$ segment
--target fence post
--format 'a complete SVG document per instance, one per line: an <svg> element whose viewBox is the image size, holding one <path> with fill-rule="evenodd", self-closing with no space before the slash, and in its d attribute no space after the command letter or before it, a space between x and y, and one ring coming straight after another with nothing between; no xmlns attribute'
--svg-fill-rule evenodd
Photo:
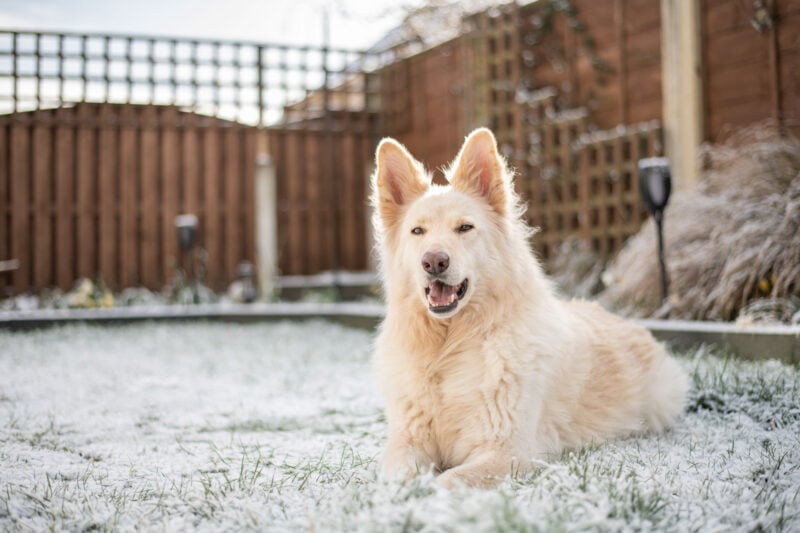
<svg viewBox="0 0 800 533"><path fill-rule="evenodd" d="M256 159L255 191L256 195L256 247L258 271L258 282L262 301L272 299L274 290L278 259L277 234L277 203L275 166L271 157L266 153L259 153Z"/></svg>
<svg viewBox="0 0 800 533"><path fill-rule="evenodd" d="M672 165L677 188L683 190L697 180L699 148L704 138L704 112L701 67L702 59L700 3L682 0L661 0L662 57L663 133L666 154Z"/></svg>

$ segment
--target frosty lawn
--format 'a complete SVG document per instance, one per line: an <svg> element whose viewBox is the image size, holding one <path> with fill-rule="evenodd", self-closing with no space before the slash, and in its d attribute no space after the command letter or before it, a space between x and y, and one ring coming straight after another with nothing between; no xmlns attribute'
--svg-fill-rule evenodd
<svg viewBox="0 0 800 533"><path fill-rule="evenodd" d="M800 375L797 368L774 363L746 363L697 354L683 360L695 380L689 412L674 430L661 437L633 438L573 453L546 465L529 478L506 481L498 490L443 492L426 478L404 486L376 481L377 459L385 429L380 400L373 387L369 364L371 334L321 322L244 325L220 324L148 324L111 328L73 326L31 333L0 333L0 529L57 529L116 528L234 530L359 530L494 531L552 529L578 530L609 529L798 530L800 523Z"/></svg>

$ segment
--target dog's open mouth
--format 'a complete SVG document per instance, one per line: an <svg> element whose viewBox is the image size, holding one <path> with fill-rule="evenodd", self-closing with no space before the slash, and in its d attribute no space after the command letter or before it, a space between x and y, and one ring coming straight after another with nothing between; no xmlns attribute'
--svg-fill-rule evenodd
<svg viewBox="0 0 800 533"><path fill-rule="evenodd" d="M459 301L465 296L468 285L468 280L464 279L459 285L448 285L439 280L433 280L425 290L430 310L435 313L446 313L456 308Z"/></svg>

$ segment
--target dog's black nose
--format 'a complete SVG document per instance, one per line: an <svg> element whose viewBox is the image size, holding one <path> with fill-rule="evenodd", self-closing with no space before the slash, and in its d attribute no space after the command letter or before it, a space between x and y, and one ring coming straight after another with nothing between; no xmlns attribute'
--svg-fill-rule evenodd
<svg viewBox="0 0 800 533"><path fill-rule="evenodd" d="M422 266L425 271L430 274L440 274L446 271L449 266L449 256L443 252L429 252L424 253L422 260Z"/></svg>

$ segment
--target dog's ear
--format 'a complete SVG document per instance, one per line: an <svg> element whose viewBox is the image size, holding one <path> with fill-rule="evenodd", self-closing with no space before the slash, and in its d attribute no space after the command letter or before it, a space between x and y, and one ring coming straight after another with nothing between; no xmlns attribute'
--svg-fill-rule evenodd
<svg viewBox="0 0 800 533"><path fill-rule="evenodd" d="M376 151L376 168L373 180L376 207L385 226L390 227L396 222L403 208L425 192L430 186L424 180L425 173L421 163L415 160L401 144L390 138L385 138L379 144Z"/></svg>
<svg viewBox="0 0 800 533"><path fill-rule="evenodd" d="M506 215L508 198L506 171L505 163L499 155L496 141L494 136L488 128L480 128L472 132L466 139L456 159L447 174L454 189L477 195L485 199L490 206L501 215Z"/></svg>

